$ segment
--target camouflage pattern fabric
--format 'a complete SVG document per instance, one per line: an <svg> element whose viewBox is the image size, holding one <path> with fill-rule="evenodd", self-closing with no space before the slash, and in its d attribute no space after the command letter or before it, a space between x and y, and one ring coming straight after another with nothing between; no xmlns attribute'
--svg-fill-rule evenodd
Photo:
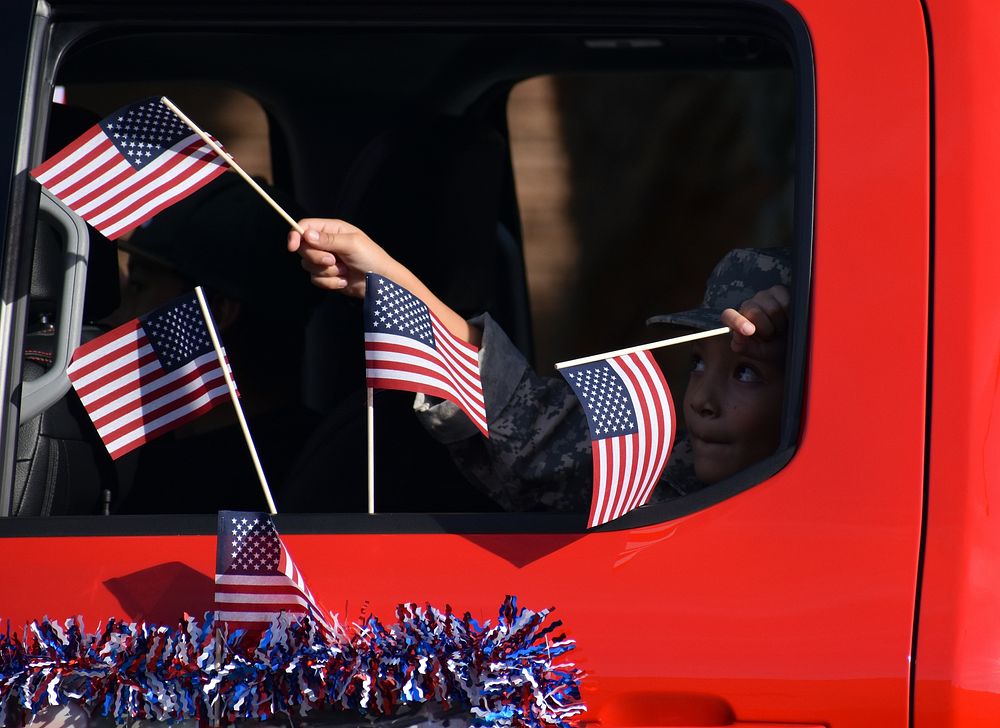
<svg viewBox="0 0 1000 728"><path fill-rule="evenodd" d="M790 287L792 264L790 248L740 248L730 251L717 263L707 281L703 301L699 308L686 311L654 316L647 320L647 324L670 324L700 329L710 329L720 326L720 316L725 308L739 309L742 303L753 297L757 292L779 285Z"/></svg>
<svg viewBox="0 0 1000 728"><path fill-rule="evenodd" d="M542 377L534 372L500 327L487 315L470 321L484 330L483 345L480 353L481 371L491 438L483 438L458 407L449 402L418 395L415 405L417 416L432 435L447 446L454 461L466 477L506 510L517 512L540 511L588 512L593 480L591 445L586 419L573 392L561 377ZM680 435L652 500L664 500L684 495L703 486L694 478L690 444Z"/></svg>

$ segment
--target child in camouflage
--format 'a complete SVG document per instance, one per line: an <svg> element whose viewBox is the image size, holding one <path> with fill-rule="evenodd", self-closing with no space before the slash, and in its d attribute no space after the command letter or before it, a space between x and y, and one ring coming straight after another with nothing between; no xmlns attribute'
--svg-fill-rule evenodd
<svg viewBox="0 0 1000 728"><path fill-rule="evenodd" d="M585 512L589 504L591 477L590 437L576 397L560 377L542 377L534 372L497 324L487 314L467 321L436 297L418 278L358 229L340 220L306 219L299 222L306 234L289 233L288 250L298 253L315 286L363 298L367 270L388 277L424 301L453 334L479 347L483 387L491 437L486 440L454 404L418 394L414 407L423 424L435 438L446 445L459 468L501 506L510 511L552 510ZM682 409L689 432L678 440L654 497L655 501L679 496L720 481L775 452L779 439L791 273L788 251L780 249L736 249L723 257L709 278L702 306L691 311L654 317L648 321L703 329L726 325L733 335L702 340L695 345L691 373Z"/></svg>

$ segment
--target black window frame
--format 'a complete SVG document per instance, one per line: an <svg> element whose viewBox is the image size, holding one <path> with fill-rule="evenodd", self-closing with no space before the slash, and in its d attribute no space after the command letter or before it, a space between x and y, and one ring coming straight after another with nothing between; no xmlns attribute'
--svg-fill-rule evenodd
<svg viewBox="0 0 1000 728"><path fill-rule="evenodd" d="M339 30L362 27L378 32L387 30L467 32L488 27L491 32L524 33L585 33L603 36L630 37L673 31L723 34L752 28L781 40L792 60L797 101L793 237L794 245L794 311L808 312L811 284L815 173L815 72L811 41L805 21L792 7L776 0L751 0L696 7L687 4L591 3L568 12L553 3L513 9L502 5L470 5L464 15L452 6L425 5L418 9L373 5L362 10L351 6L318 8L305 6L282 9L280 19L257 16L252 7L235 23L249 28L277 22L293 27L308 22ZM530 513L436 514L398 514L325 513L278 515L277 521L283 533L405 533L490 533L495 534L584 533L586 514ZM641 508L595 530L622 530L665 522L711 506L764 481L784 467L794 457L800 432L806 370L808 315L792 317L780 446L775 454L730 479L683 498ZM34 96L48 98L45 94L65 53L93 33L139 27L159 27L159 17L178 17L181 12L193 11L186 20L169 23L197 25L202 31L235 26L226 15L237 13L233 6L186 8L108 3L104 20L94 19L94 5L59 2L49 22L45 61ZM0 536L214 534L216 515L154 515L64 516L33 518L0 518ZM12 451L16 428L7 427L3 476L8 483L12 476ZM5 422L16 422L16 407L6 405ZM364 17L365 12L381 14L376 20ZM7 276L7 293L16 292ZM11 358L21 355L15 344ZM45 121L38 116L36 132ZM7 261L17 260L8 249Z"/></svg>

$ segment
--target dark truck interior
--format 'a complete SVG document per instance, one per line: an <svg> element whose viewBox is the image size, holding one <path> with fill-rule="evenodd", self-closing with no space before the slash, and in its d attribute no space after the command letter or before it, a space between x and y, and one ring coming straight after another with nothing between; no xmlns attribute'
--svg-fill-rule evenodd
<svg viewBox="0 0 1000 728"><path fill-rule="evenodd" d="M36 162L58 147L65 128L167 87L194 86L235 90L255 99L266 115L273 184L294 196L310 215L349 219L413 270L446 302L467 317L489 310L526 356L546 370L552 355L540 356L532 304L538 295L526 273L524 227L511 146L510 94L523 80L547 75L557 79L558 103L575 192L570 204L585 269L602 271L619 286L597 290L583 282L564 292L585 320L557 354L567 357L641 342L645 314L697 305L705 273L725 249L757 243L790 245L804 220L793 220L793 186L801 183L796 106L802 100L786 23L771 7L755 4L654 11L617 3L581 6L569 22L542 9L514 6L295 5L82 3L53 1L39 97L47 100L56 86L66 89L65 108L38 102ZM365 512L365 395L360 303L327 294L311 317L304 352L288 354L288 365L304 371L303 401L319 413L318 426L302 445L293 477L272 487L281 512ZM70 390L42 412L21 420L10 514L26 516L115 514L124 486ZM493 512L498 506L469 485L411 414L412 394L377 392L376 444L379 512ZM41 218L34 239L23 378L30 382L52 366L51 340L58 329L66 276L60 237ZM82 337L93 336L116 299L119 267L113 245L91 230ZM622 133L632 127L647 129L657 93L706 121L671 126L674 137ZM630 245L605 237L589 247L601 225L612 228L638 219ZM778 139L763 153L717 142L754 136ZM610 191L629 184L630 168L644 164L654 168L618 199ZM692 220L676 230L648 220L676 214L680 207ZM783 220L781 240L756 224L769 213ZM798 415L793 402L788 409L786 443L794 444ZM686 362L669 362L682 383ZM774 123L762 131L753 127L763 117ZM640 268L636 287L623 285Z"/></svg>

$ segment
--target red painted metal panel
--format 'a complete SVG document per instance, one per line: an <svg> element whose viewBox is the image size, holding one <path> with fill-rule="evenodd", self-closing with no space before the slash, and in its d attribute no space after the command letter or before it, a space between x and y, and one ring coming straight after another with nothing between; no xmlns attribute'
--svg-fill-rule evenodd
<svg viewBox="0 0 1000 728"><path fill-rule="evenodd" d="M1000 320L997 314L997 282L1000 278L1000 247L997 243L996 195L1000 185L1000 97L992 71L1000 60L1000 6L988 0L928 1L934 49L936 147L935 160L936 197L933 387L928 518L923 585L920 608L915 695L915 726L940 728L995 725L1000 711L1000 526L992 510L1000 498Z"/></svg>

